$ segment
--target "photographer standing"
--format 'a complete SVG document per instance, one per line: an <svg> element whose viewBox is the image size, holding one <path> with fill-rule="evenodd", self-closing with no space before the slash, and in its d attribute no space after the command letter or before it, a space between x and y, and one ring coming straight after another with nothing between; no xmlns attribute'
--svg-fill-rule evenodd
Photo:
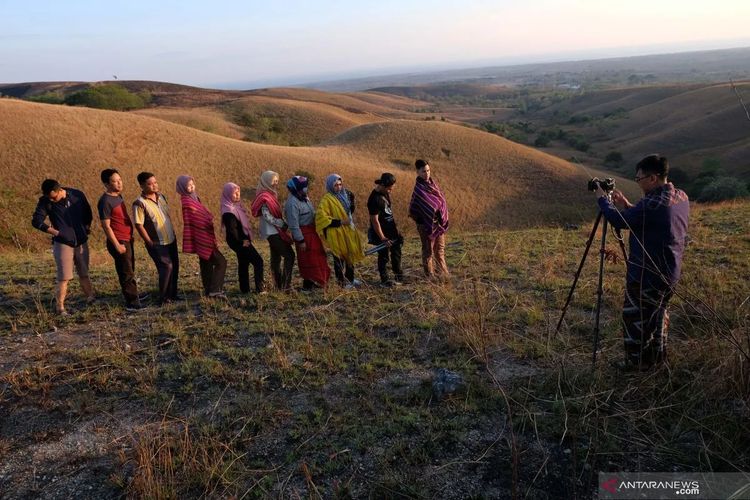
<svg viewBox="0 0 750 500"><path fill-rule="evenodd" d="M674 187L667 179L669 166L667 158L655 154L644 157L637 165L635 179L645 196L635 205L631 204L619 190L613 190L611 200L599 185L596 190L599 207L609 223L617 229L630 229L625 298L622 315L626 363L644 370L667 360L667 332L669 321L667 307L675 286L679 280L689 217L689 202L686 193Z"/></svg>

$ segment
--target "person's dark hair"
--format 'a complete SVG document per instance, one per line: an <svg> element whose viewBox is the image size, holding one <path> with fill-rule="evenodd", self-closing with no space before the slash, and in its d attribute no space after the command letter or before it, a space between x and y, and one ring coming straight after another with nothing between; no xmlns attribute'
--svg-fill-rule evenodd
<svg viewBox="0 0 750 500"><path fill-rule="evenodd" d="M119 174L118 170L113 168L103 169L100 175L101 180L103 184L108 184L112 175L117 174L115 173Z"/></svg>
<svg viewBox="0 0 750 500"><path fill-rule="evenodd" d="M396 182L396 177L391 173L383 173L380 178L375 180L375 184L385 187L393 186Z"/></svg>
<svg viewBox="0 0 750 500"><path fill-rule="evenodd" d="M639 169L645 174L653 174L662 179L666 178L669 172L669 164L667 158L658 154L651 154L640 160L636 166L636 173Z"/></svg>
<svg viewBox="0 0 750 500"><path fill-rule="evenodd" d="M139 184L139 185L143 185L149 178L154 177L154 174L150 172L145 171L140 173L137 176L137 180Z"/></svg>
<svg viewBox="0 0 750 500"><path fill-rule="evenodd" d="M60 183L56 180L52 179L45 179L41 185L41 189L44 196L47 196L54 191L58 191L61 187Z"/></svg>
<svg viewBox="0 0 750 500"><path fill-rule="evenodd" d="M419 159L415 161L415 166L417 171L418 170L423 169L427 164L428 166L428 162L422 159Z"/></svg>

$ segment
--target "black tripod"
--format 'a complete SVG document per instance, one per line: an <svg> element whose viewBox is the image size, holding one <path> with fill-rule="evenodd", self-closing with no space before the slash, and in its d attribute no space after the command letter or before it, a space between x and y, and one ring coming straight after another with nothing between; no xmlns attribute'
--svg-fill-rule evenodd
<svg viewBox="0 0 750 500"><path fill-rule="evenodd" d="M599 211L593 227L589 236L581 261L575 274L573 282L556 328L556 334L558 333L564 320L565 315L571 301L583 267L600 223L603 219L602 229L597 296L592 359L592 368L595 367L599 341L600 329L600 317L601 305L603 294L603 280L604 266L606 254L606 242L608 222L604 216L602 211ZM622 238L617 237L624 257L627 260L624 244Z"/></svg>

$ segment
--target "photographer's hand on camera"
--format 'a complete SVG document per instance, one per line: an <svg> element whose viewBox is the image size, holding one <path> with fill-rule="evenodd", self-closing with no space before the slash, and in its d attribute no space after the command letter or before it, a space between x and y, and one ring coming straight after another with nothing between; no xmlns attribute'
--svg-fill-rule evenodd
<svg viewBox="0 0 750 500"><path fill-rule="evenodd" d="M612 193L612 199L611 197L613 203L618 209L623 210L630 208L633 206L621 191L615 189Z"/></svg>

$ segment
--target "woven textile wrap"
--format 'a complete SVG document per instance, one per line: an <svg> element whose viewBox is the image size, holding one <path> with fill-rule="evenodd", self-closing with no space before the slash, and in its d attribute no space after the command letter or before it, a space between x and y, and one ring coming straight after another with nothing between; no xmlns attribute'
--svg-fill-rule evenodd
<svg viewBox="0 0 750 500"><path fill-rule="evenodd" d="M262 217L262 205L266 205L272 216L278 219L283 219L282 210L277 198L275 191L264 190L257 193L251 207L251 212L254 217ZM284 242L291 244L293 241L287 229L277 228L278 233Z"/></svg>
<svg viewBox="0 0 750 500"><path fill-rule="evenodd" d="M181 200L184 226L183 231L183 253L195 253L203 260L209 260L217 246L214 230L213 217L206 207L198 200L188 195L182 195Z"/></svg>
<svg viewBox="0 0 750 500"><path fill-rule="evenodd" d="M449 224L449 219L447 203L444 195L437 184L433 179L426 181L420 177L417 177L415 186L409 206L409 216L425 228L427 236L431 240L447 232Z"/></svg>

